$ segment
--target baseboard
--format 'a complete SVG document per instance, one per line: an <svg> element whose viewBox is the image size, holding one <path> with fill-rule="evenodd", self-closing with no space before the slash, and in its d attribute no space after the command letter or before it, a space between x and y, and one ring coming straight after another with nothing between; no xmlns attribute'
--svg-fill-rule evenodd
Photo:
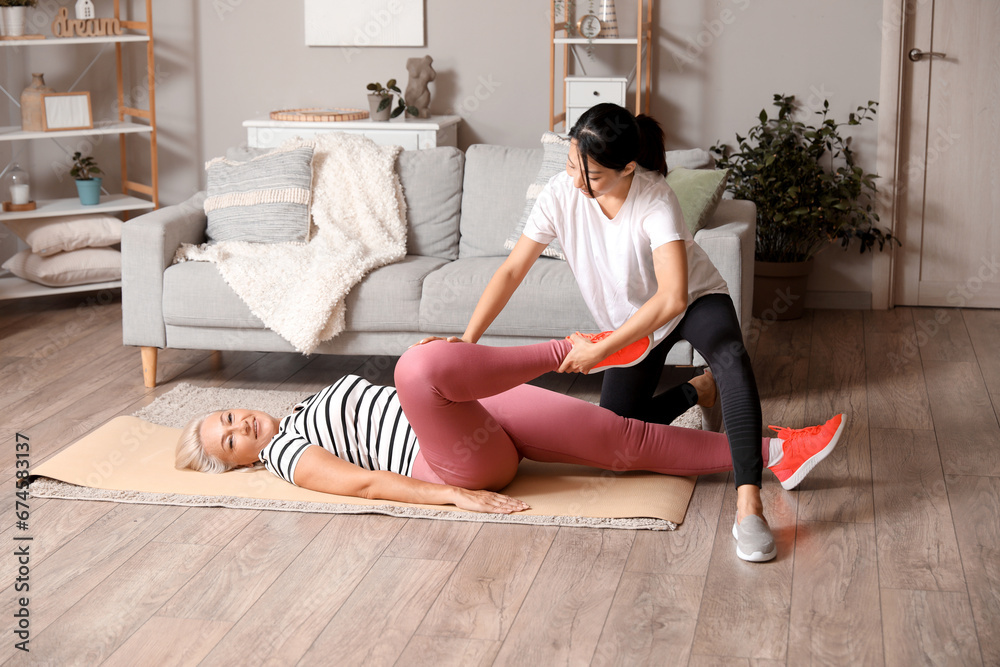
<svg viewBox="0 0 1000 667"><path fill-rule="evenodd" d="M872 296L870 292L852 291L808 291L805 300L805 307L812 309L849 309L870 310L872 306Z"/></svg>

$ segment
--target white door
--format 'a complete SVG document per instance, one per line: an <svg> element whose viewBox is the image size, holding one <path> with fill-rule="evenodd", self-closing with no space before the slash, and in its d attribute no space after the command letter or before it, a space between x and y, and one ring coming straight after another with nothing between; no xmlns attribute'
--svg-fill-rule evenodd
<svg viewBox="0 0 1000 667"><path fill-rule="evenodd" d="M904 246L897 253L894 271L895 303L901 305L1000 308L1000 0L905 0L902 42L899 154L897 165L897 230Z"/></svg>

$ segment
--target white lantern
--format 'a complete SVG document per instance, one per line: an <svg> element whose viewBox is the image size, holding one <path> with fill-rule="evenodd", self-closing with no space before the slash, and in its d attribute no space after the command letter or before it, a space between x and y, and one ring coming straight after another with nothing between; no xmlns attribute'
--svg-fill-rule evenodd
<svg viewBox="0 0 1000 667"><path fill-rule="evenodd" d="M5 176L4 181L5 189L9 190L10 202L15 205L25 205L30 203L30 181L28 173L23 170L15 163Z"/></svg>

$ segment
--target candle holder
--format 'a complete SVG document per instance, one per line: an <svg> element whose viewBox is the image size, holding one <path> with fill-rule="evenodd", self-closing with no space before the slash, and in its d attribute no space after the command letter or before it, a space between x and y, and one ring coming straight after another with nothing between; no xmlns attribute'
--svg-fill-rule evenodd
<svg viewBox="0 0 1000 667"><path fill-rule="evenodd" d="M26 211L36 209L36 203L30 198L30 178L27 172L22 169L15 163L4 177L3 184L0 188L0 192L9 195L10 199L3 202L2 207L4 212Z"/></svg>

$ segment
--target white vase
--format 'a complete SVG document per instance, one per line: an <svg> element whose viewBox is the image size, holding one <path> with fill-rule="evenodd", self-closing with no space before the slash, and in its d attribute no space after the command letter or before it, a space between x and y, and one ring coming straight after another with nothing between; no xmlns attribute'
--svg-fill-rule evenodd
<svg viewBox="0 0 1000 667"><path fill-rule="evenodd" d="M598 14L601 24L601 38L615 38L619 37L618 27L614 0L602 0Z"/></svg>
<svg viewBox="0 0 1000 667"><path fill-rule="evenodd" d="M19 6L17 7L3 7L3 16L4 32L5 36L24 36L26 21L26 7Z"/></svg>

